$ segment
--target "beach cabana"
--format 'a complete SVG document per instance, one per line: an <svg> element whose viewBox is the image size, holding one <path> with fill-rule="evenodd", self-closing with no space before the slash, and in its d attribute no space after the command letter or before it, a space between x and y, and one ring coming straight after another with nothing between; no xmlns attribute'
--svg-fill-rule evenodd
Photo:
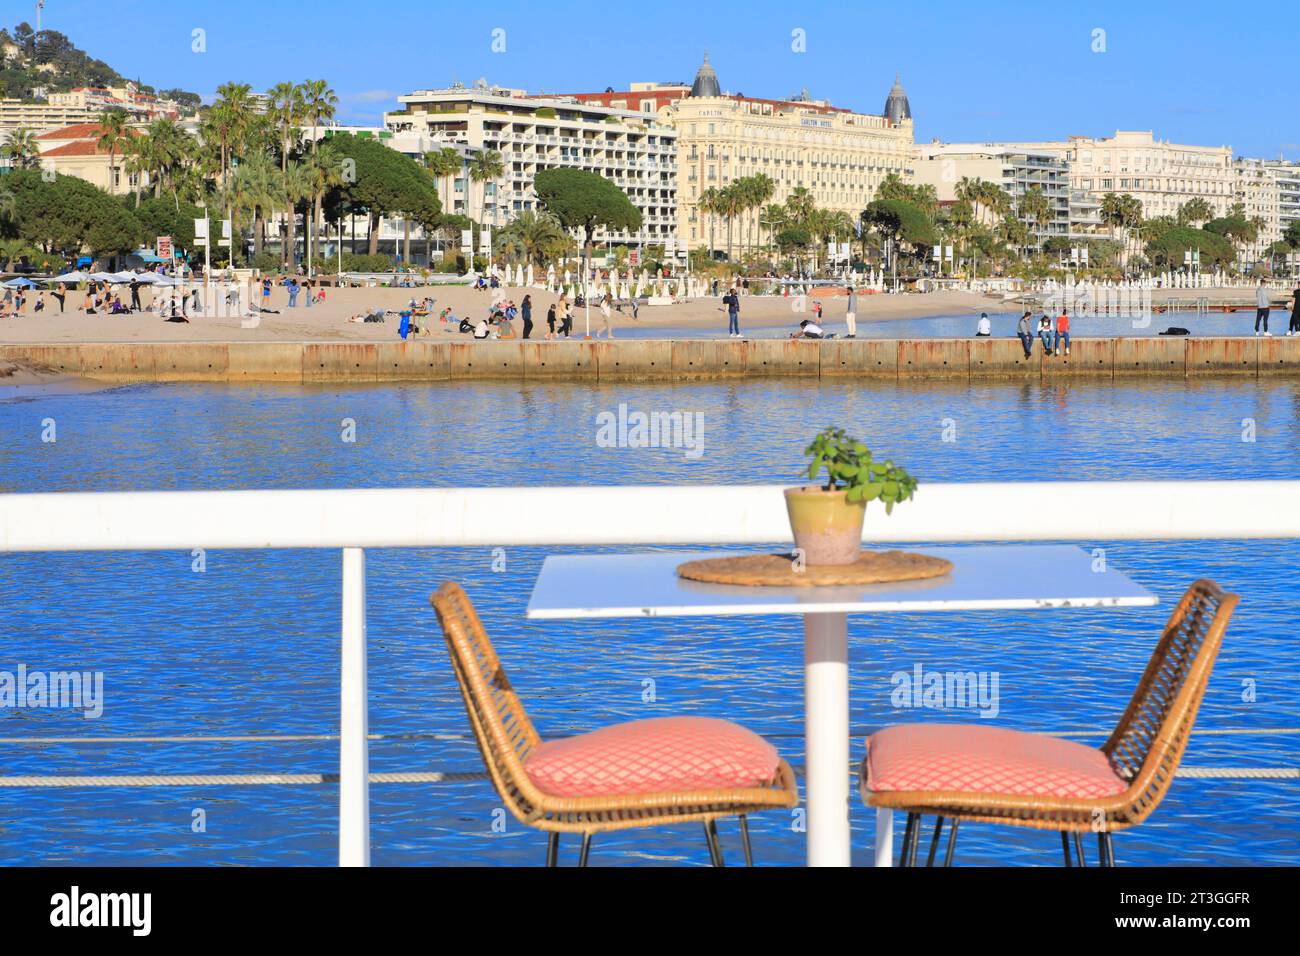
<svg viewBox="0 0 1300 956"><path fill-rule="evenodd" d="M26 277L18 277L2 283L7 288L31 288L36 287L37 283Z"/></svg>
<svg viewBox="0 0 1300 956"><path fill-rule="evenodd" d="M49 279L50 282L64 284L77 284L91 280L91 275L81 271L74 271Z"/></svg>

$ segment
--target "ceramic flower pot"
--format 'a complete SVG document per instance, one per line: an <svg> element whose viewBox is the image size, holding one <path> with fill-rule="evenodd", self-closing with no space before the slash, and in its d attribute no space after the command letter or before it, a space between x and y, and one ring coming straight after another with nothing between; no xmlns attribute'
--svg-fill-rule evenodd
<svg viewBox="0 0 1300 956"><path fill-rule="evenodd" d="M803 550L807 565L840 565L854 563L860 552L866 502L848 502L846 490L828 490L813 486L786 488L784 494L796 548Z"/></svg>

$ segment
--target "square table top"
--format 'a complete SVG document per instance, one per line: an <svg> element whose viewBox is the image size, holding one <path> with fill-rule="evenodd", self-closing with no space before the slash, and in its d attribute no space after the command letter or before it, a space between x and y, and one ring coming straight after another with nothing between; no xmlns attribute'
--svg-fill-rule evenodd
<svg viewBox="0 0 1300 956"><path fill-rule="evenodd" d="M708 584L680 579L676 567L689 560L738 554L734 552L704 551L549 556L545 559L526 610L528 619L546 619L896 612L911 611L1022 610L1074 607L1138 607L1158 604L1158 597L1108 565L1096 571L1093 554L1073 545L1014 545L922 547L923 553L947 559L955 566L950 574L934 579L867 585L815 587L773 587Z"/></svg>

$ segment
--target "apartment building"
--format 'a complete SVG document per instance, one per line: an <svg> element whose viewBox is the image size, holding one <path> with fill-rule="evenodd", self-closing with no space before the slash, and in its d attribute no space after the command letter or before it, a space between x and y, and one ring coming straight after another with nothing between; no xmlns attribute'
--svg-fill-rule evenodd
<svg viewBox="0 0 1300 956"><path fill-rule="evenodd" d="M1265 164L1277 185L1278 193L1278 215L1280 232L1285 232L1290 225L1300 220L1300 163L1294 162L1274 161Z"/></svg>
<svg viewBox="0 0 1300 956"><path fill-rule="evenodd" d="M469 216L492 227L502 226L520 212L539 207L534 187L536 173L549 168L575 168L597 173L620 187L642 214L643 226L637 233L597 231L596 241L660 243L677 235L676 132L655 115L582 102L570 96L530 96L523 90L492 87L480 83L471 88L460 86L437 90L420 90L397 98L404 108L384 115L385 128L397 135L418 135L432 150L448 146L476 153L491 149L501 154L505 171L496 181L477 182L463 173L439 184L444 210Z"/></svg>
<svg viewBox="0 0 1300 956"><path fill-rule="evenodd" d="M713 236L716 245L723 224L699 210L699 198L708 188L722 188L739 179L765 173L774 183L773 205L784 203L796 188L808 188L819 208L844 211L855 220L890 173L910 180L914 158L911 106L897 78L880 114L858 113L809 96L806 90L790 99L765 99L724 92L707 53L692 84L635 82L625 91L573 94L576 99L660 117L678 131L678 234L694 248L700 248ZM766 242L768 233L761 222L733 222L733 249L743 250ZM755 220L761 215L756 209L747 215Z"/></svg>
<svg viewBox="0 0 1300 956"><path fill-rule="evenodd" d="M1256 241L1244 251L1249 259L1259 259L1269 247L1280 239L1282 234L1281 209L1281 191L1279 181L1266 161L1240 157L1234 160L1233 168L1235 177L1234 202L1242 206L1245 217L1259 223L1259 231Z"/></svg>
<svg viewBox="0 0 1300 956"><path fill-rule="evenodd" d="M1013 209L1018 209L1022 197L1032 189L1041 190L1051 209L1049 219L1041 222L1027 217L1023 220L1040 243L1052 238L1082 238L1097 234L1100 226L1100 203L1088 194L1072 188L1069 164L1054 151L1031 149L1001 144L954 144L933 143L918 147L915 168L915 183L933 185L941 203L958 200L957 188L962 179L981 180L995 184L1008 194Z"/></svg>
<svg viewBox="0 0 1300 956"><path fill-rule="evenodd" d="M1070 170L1071 188L1099 199L1108 193L1130 194L1142 202L1144 217L1173 216L1184 203L1196 198L1205 199L1217 216L1226 215L1234 200L1236 183L1231 146L1212 147L1176 144L1156 139L1151 131L1117 131L1113 137L1101 138L1074 136L1067 140L1006 144L1015 147L1053 153L1066 161Z"/></svg>
<svg viewBox="0 0 1300 956"><path fill-rule="evenodd" d="M93 107L77 106L59 106L40 101L9 98L0 99L0 130L29 129L37 132L56 129L76 124L98 121L101 111Z"/></svg>
<svg viewBox="0 0 1300 956"><path fill-rule="evenodd" d="M97 113L118 108L133 115L133 119L146 120L158 118L178 118L183 108L174 101L161 99L152 94L141 91L135 83L128 83L121 87L79 87L69 91L48 94L47 101L51 106L67 108L92 110Z"/></svg>

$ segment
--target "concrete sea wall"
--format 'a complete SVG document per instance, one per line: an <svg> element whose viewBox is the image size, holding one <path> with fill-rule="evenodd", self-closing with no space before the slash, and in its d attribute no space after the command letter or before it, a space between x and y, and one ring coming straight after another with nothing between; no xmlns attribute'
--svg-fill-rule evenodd
<svg viewBox="0 0 1300 956"><path fill-rule="evenodd" d="M772 377L892 380L918 379L1044 381L1071 379L1193 378L1205 376L1258 377L1300 376L1300 337L1075 338L1070 357L1045 356L1038 345L1028 360L1016 339L825 340L680 340L333 343L115 343L0 345L0 360L22 361L67 374L108 382L205 382L358 383L482 380L513 381L681 381Z"/></svg>

